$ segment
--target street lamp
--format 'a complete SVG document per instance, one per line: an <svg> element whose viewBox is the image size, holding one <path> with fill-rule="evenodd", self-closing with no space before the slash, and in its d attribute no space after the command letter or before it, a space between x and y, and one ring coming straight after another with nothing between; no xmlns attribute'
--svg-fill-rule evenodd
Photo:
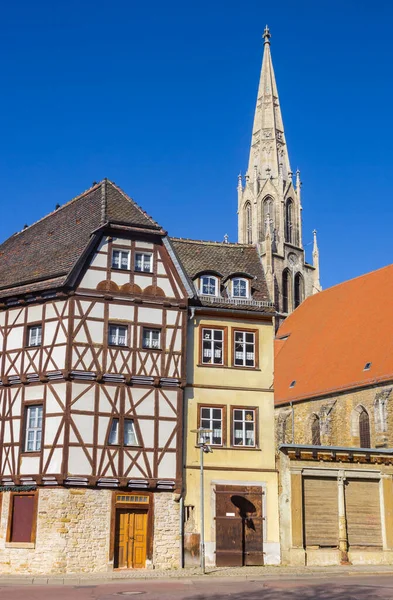
<svg viewBox="0 0 393 600"><path fill-rule="evenodd" d="M205 574L205 551L204 528L204 453L211 453L212 450L209 444L210 435L213 430L200 427L190 432L197 434L197 445L200 449L200 525L201 529L200 538L200 564L202 573Z"/></svg>

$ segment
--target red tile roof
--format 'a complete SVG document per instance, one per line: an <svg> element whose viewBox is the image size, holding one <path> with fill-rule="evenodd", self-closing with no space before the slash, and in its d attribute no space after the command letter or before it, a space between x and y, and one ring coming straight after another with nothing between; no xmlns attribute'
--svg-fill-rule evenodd
<svg viewBox="0 0 393 600"><path fill-rule="evenodd" d="M275 405L302 400L385 381L393 380L393 321L391 317L393 306L393 264L383 268L335 286L308 298L287 318L278 331L275 346ZM366 363L371 363L370 370L364 370ZM292 382L296 383L290 388Z"/></svg>

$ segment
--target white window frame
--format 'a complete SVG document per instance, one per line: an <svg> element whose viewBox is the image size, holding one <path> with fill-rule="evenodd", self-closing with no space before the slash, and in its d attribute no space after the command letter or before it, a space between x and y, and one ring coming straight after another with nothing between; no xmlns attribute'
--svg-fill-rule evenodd
<svg viewBox="0 0 393 600"><path fill-rule="evenodd" d="M127 347L128 339L128 327L125 325L112 324L108 325L108 346L114 346ZM122 336L120 330L124 331L124 343L120 343L120 339ZM114 336L115 341L113 342L111 341Z"/></svg>
<svg viewBox="0 0 393 600"><path fill-rule="evenodd" d="M218 406L200 406L200 427L212 430L212 433L206 433L206 443L213 446L223 446L223 437L224 429L223 415L223 408ZM220 431L220 442L213 442L214 437L219 437L214 435L216 431ZM213 410L219 410L221 415L219 419L213 417ZM219 421L222 427L218 430L214 428L214 423ZM203 411L209 411L209 417L203 416Z"/></svg>
<svg viewBox="0 0 393 600"><path fill-rule="evenodd" d="M249 298L250 296L250 281L245 278L240 277L236 277L231 280L231 294L233 298ZM236 282L240 282L245 283L245 295L235 294L235 286Z"/></svg>
<svg viewBox="0 0 393 600"><path fill-rule="evenodd" d="M200 293L201 295L214 296L218 296L218 278L214 276L210 275L203 275L201 276L200 277L200 287L199 285ZM204 291L204 280L208 280L210 281L206 283L208 291ZM213 282L214 282L214 292L211 291Z"/></svg>
<svg viewBox="0 0 393 600"><path fill-rule="evenodd" d="M142 332L142 345L143 349L154 350L161 350L161 329L157 328L149 327L143 327ZM155 341L154 337L158 332L158 339Z"/></svg>
<svg viewBox="0 0 393 600"><path fill-rule="evenodd" d="M256 368L256 333L253 331L244 331L234 330L233 335L233 366L237 367ZM251 360L249 354L252 354L252 358L253 364L246 364L247 360ZM246 341L248 335L253 335L253 341ZM236 336L241 336L243 340L236 340ZM253 350L251 353L249 348L246 346L252 346ZM242 349L240 351L236 348L241 345ZM241 363L237 362L237 361L241 360Z"/></svg>
<svg viewBox="0 0 393 600"><path fill-rule="evenodd" d="M135 251L135 259L134 268L135 272L143 272L152 273L153 271L153 255L152 253L142 252L137 251L136 253ZM141 258L141 268L137 268L137 257L140 256Z"/></svg>
<svg viewBox="0 0 393 600"><path fill-rule="evenodd" d="M28 347L38 347L42 345L42 325L40 324L35 324L37 325L32 325L28 326L28 336L27 343Z"/></svg>
<svg viewBox="0 0 393 600"><path fill-rule="evenodd" d="M233 447L244 447L249 448L256 447L256 410L252 408L240 408L232 407L232 413L231 417L232 421L232 435L233 433L232 441ZM253 423L252 433L253 431L253 438L247 437L246 423ZM236 436L236 430L238 433L241 429L235 430L235 423L242 423L241 436ZM235 419L235 411L241 412L242 414L240 419L238 418ZM252 413L252 420L246 419L246 413ZM253 444L247 444L247 439L253 439ZM241 441L241 443L236 443L236 440Z"/></svg>
<svg viewBox="0 0 393 600"><path fill-rule="evenodd" d="M43 404L39 405L31 405L26 407L25 418L25 452L40 452L42 447L43 410Z"/></svg>
<svg viewBox="0 0 393 600"><path fill-rule="evenodd" d="M139 445L134 423L134 419L123 418L123 445L127 447L137 446ZM120 417L114 417L111 422L109 434L108 439L108 445L113 445L118 446L120 437ZM129 437L128 424L131 424L130 431L131 429L131 436ZM133 436L132 440L129 439Z"/></svg>
<svg viewBox="0 0 393 600"><path fill-rule="evenodd" d="M113 248L112 251L112 257L111 268L117 270L130 270L130 258L131 254L130 250L126 250L117 248ZM117 253L119 258L118 261L118 266L116 263L114 259L115 253ZM122 266L124 257L126 259L127 265L126 267Z"/></svg>
<svg viewBox="0 0 393 600"><path fill-rule="evenodd" d="M217 329L213 328L203 327L202 330L202 338L201 342L202 346L201 351L201 360L202 364L207 365L215 365L217 366L224 365L225 338L223 329ZM215 362L215 358L218 358L218 352L221 345L221 358L220 362ZM210 339L205 337L205 332L211 332ZM222 337L219 339L215 339L215 334L217 333L221 334L216 338ZM210 346L210 348L204 348L206 342L206 346ZM205 360L205 358L209 358L210 356L210 360ZM210 355L207 353L210 349ZM206 350L206 356L204 355Z"/></svg>

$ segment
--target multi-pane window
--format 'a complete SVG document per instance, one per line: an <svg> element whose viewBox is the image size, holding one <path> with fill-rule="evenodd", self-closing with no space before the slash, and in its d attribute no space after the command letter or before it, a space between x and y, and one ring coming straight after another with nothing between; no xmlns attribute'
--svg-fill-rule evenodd
<svg viewBox="0 0 393 600"><path fill-rule="evenodd" d="M41 450L42 434L42 427L43 409L42 405L28 406L26 412L25 446L25 452L38 452Z"/></svg>
<svg viewBox="0 0 393 600"><path fill-rule="evenodd" d="M233 409L233 444L236 446L255 446L255 410L249 409Z"/></svg>
<svg viewBox="0 0 393 600"><path fill-rule="evenodd" d="M130 270L130 251L124 250L118 250L114 249L112 252L112 268L117 269Z"/></svg>
<svg viewBox="0 0 393 600"><path fill-rule="evenodd" d="M213 276L201 276L200 281L200 293L204 295L209 295L216 296L217 294L217 289L218 285L217 278Z"/></svg>
<svg viewBox="0 0 393 600"><path fill-rule="evenodd" d="M234 365L238 366L255 367L255 332L235 331L234 334Z"/></svg>
<svg viewBox="0 0 393 600"><path fill-rule="evenodd" d="M149 328L143 327L143 334L142 345L144 349L160 349L160 337L161 331L158 329Z"/></svg>
<svg viewBox="0 0 393 600"><path fill-rule="evenodd" d="M205 429L212 430L212 432L206 434L206 440L208 444L215 445L223 445L223 421L222 408L206 407L201 407L200 412L200 427Z"/></svg>
<svg viewBox="0 0 393 600"><path fill-rule="evenodd" d="M28 346L40 346L42 342L42 325L34 325L28 327L27 336L27 342Z"/></svg>
<svg viewBox="0 0 393 600"><path fill-rule="evenodd" d="M152 272L152 254L146 253L138 253L138 251L135 255L135 271L144 272Z"/></svg>
<svg viewBox="0 0 393 600"><path fill-rule="evenodd" d="M136 434L134 425L134 421L130 419L124 419L123 424L123 446L134 446L138 445L138 442ZM119 441L120 433L119 435L120 419L118 418L113 418L111 424L108 441L108 445L119 445Z"/></svg>
<svg viewBox="0 0 393 600"><path fill-rule="evenodd" d="M214 364L221 365L223 364L224 344L224 332L220 329L208 329L202 328L202 364Z"/></svg>
<svg viewBox="0 0 393 600"><path fill-rule="evenodd" d="M247 298L249 294L248 293L248 282L246 279L238 278L234 278L232 281L232 295L233 297L242 298Z"/></svg>
<svg viewBox="0 0 393 600"><path fill-rule="evenodd" d="M112 346L127 346L127 326L119 325L109 325L108 343Z"/></svg>

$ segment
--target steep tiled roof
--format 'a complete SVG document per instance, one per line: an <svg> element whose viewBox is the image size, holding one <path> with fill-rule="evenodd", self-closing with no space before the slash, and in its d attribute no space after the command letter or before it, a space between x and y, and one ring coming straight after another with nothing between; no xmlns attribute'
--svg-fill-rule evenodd
<svg viewBox="0 0 393 600"><path fill-rule="evenodd" d="M393 380L393 326L390 316L393 309L393 264L378 270L335 286L308 298L284 321L277 334L275 365L275 405L311 398L384 381ZM370 370L364 370L366 363L371 363ZM297 382L290 388L292 382Z"/></svg>
<svg viewBox="0 0 393 600"><path fill-rule="evenodd" d="M160 226L150 217L130 198L110 181L104 180L35 223L12 236L0 245L0 296L9 295L11 289L15 293L45 289L45 280L51 287L56 279L56 285L63 285L68 274L89 242L92 232L107 222L121 222L133 226L147 228L153 230L161 230Z"/></svg>
<svg viewBox="0 0 393 600"><path fill-rule="evenodd" d="M188 276L192 280L201 273L211 271L219 274L223 281L233 275L243 273L251 276L252 300L270 302L269 294L261 261L255 246L251 245L188 240L188 239L171 238L171 242ZM253 306L251 304L240 307L249 310L261 310L261 307ZM221 289L224 298L226 296L225 289ZM202 299L201 303L211 306L211 302L205 303ZM214 302L214 306L219 306L220 302ZM222 304L228 308L228 303Z"/></svg>

